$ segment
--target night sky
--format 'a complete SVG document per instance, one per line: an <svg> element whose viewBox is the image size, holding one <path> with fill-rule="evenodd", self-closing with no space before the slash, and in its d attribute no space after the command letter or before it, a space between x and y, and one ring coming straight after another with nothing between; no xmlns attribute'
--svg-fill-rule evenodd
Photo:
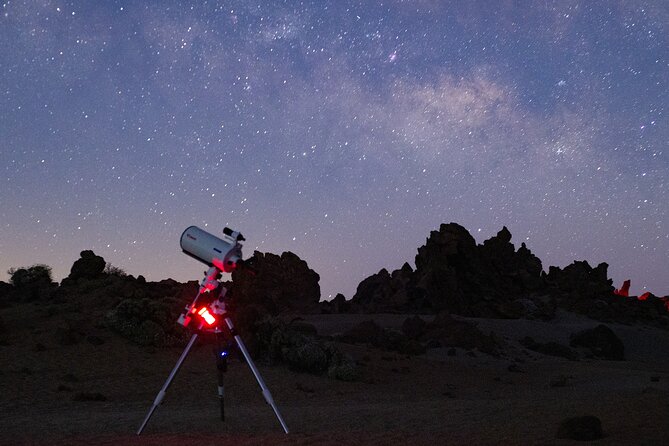
<svg viewBox="0 0 669 446"><path fill-rule="evenodd" d="M192 224L219 235L225 225L245 234L244 253L294 251L320 274L322 296L353 295L358 282L384 267L391 270L413 260L417 249L441 223L456 222L466 227L480 244L507 225L517 248L523 241L548 266L565 266L576 260L607 264L615 286L631 278L631 293L669 294L669 5L666 1L553 1L463 2L429 1L177 2L162 1L4 1L0 25L0 279L8 281L7 268L42 263L52 266L55 280L62 280L83 249L91 249L128 273L149 279L200 280L205 267L180 252L179 236Z"/></svg>

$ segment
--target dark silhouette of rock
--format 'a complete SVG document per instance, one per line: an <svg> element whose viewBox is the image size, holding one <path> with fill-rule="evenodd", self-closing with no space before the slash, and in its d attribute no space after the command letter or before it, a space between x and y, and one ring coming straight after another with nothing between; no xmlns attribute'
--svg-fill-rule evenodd
<svg viewBox="0 0 669 446"><path fill-rule="evenodd" d="M551 309L542 304L540 312L535 309L541 305L517 305L513 308L505 306L509 301L521 298L530 299L546 286L541 274L541 261L530 252L523 243L518 252L510 242L511 235L506 226L494 237L477 246L475 240L464 227L454 223L440 225L439 231L432 231L424 246L418 248L415 271L407 264L390 274L385 269L361 282L351 302L352 311L371 312L427 312L438 313L443 311L468 316L509 317L533 317L532 311L544 317L552 317Z"/></svg>
<svg viewBox="0 0 669 446"><path fill-rule="evenodd" d="M536 319L547 320L553 319L558 308L586 315L596 320L632 323L639 321L662 327L669 327L669 298L658 298L649 293L642 300L626 299L614 294L613 282L607 276L608 265L604 262L593 268L585 261L576 261L564 268L550 267L548 273L543 272L541 260L534 255L523 242L517 251L511 241L512 235L505 226L493 237L478 245L466 229L455 223L441 225L438 231L432 231L424 246L419 247L415 258L416 270L407 264L392 273L384 269L362 281L346 310L355 313L439 313L444 311L462 316Z"/></svg>
<svg viewBox="0 0 669 446"><path fill-rule="evenodd" d="M235 309L254 306L261 312L273 315L289 312L306 313L320 313L319 303L320 297L319 275L308 267L307 263L292 252L284 252L280 256L270 253L261 253L256 251L246 262L251 268L242 268L232 273L232 283L228 284L231 295L231 307Z"/></svg>
<svg viewBox="0 0 669 446"><path fill-rule="evenodd" d="M571 347L583 347L589 350L594 357L603 359L614 360L624 360L624 344L610 328L604 325L599 325L593 329L587 329L572 335L570 342Z"/></svg>
<svg viewBox="0 0 669 446"><path fill-rule="evenodd" d="M406 262L401 269L395 271L391 274L385 269L380 270L379 273L373 275L365 279L358 285L356 293L353 298L353 302L364 311L373 308L373 312L378 313L386 312L391 313L402 311L407 307L408 302L407 287L412 275L413 271Z"/></svg>
<svg viewBox="0 0 669 446"><path fill-rule="evenodd" d="M578 305L580 301L592 300L602 296L611 296L614 290L612 284L612 280L608 279L607 274L608 264L602 263L593 269L586 261L575 261L563 269L555 267L550 267L546 279L549 284L556 288L556 291L574 302L574 307L578 309Z"/></svg>
<svg viewBox="0 0 669 446"><path fill-rule="evenodd" d="M93 251L89 250L85 250L80 253L80 259L76 260L72 266L68 279L75 280L82 278L93 279L100 277L103 273L106 266L105 260L100 256L95 255Z"/></svg>
<svg viewBox="0 0 669 446"><path fill-rule="evenodd" d="M600 419L591 415L566 418L560 424L557 433L557 438L564 439L568 439L580 441L591 441L603 438L603 432Z"/></svg>
<svg viewBox="0 0 669 446"><path fill-rule="evenodd" d="M350 310L350 303L346 299L343 294L338 293L335 298L329 301L324 301L320 303L321 313L326 314L335 314L348 313Z"/></svg>
<svg viewBox="0 0 669 446"><path fill-rule="evenodd" d="M439 231L432 231L424 246L418 248L418 253L415 258L416 270L412 283L416 289L411 293L414 305L437 313L444 310L462 315L476 315L477 310L472 309L474 299L479 300L487 291L481 282L470 273L477 269L478 259L475 240L464 227L454 223L440 225ZM472 294L476 297L471 298Z"/></svg>

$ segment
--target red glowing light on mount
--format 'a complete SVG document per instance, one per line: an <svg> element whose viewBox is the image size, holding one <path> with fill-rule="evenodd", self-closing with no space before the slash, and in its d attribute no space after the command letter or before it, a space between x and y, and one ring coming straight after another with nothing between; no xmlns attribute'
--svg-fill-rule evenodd
<svg viewBox="0 0 669 446"><path fill-rule="evenodd" d="M203 318L208 325L212 325L216 320L216 318L210 313L206 307L202 307L197 313Z"/></svg>

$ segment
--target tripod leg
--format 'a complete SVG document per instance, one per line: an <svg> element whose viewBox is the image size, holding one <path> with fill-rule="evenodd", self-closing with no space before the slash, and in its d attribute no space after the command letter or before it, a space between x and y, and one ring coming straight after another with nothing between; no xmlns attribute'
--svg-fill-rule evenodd
<svg viewBox="0 0 669 446"><path fill-rule="evenodd" d="M228 327L233 335L238 347L239 348L262 390L262 393L266 401L272 408L285 433L289 433L288 428L279 411L275 403L269 390L260 374L250 356L240 336L235 333L234 326L230 318L226 318L225 320Z"/></svg>
<svg viewBox="0 0 669 446"><path fill-rule="evenodd" d="M220 402L220 408L221 420L225 422L225 411L224 398L225 394L224 383L224 375L227 370L227 358L228 350L225 344L221 338L221 333L217 334L218 347L214 351L216 358L218 381L218 395Z"/></svg>
<svg viewBox="0 0 669 446"><path fill-rule="evenodd" d="M164 397L167 390L193 345L197 339L198 335L196 332L191 338L171 372L163 386L156 397L153 404L137 432L138 437L141 434L154 412Z"/></svg>

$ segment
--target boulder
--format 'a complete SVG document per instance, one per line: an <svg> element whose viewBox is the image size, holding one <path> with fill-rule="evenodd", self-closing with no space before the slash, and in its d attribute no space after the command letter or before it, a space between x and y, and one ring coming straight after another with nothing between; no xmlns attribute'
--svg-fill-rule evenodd
<svg viewBox="0 0 669 446"><path fill-rule="evenodd" d="M237 309L250 306L255 307L258 312L274 316L287 312L308 313L320 313L319 303L320 297L319 275L308 267L307 263L292 252L285 252L280 255L269 253L261 253L256 251L245 263L250 267L237 270L232 274L232 283L227 285L231 294L231 309Z"/></svg>
<svg viewBox="0 0 669 446"><path fill-rule="evenodd" d="M598 325L597 327L576 333L571 336L570 345L573 347L582 347L587 349L594 357L603 359L614 360L624 360L624 344L609 327L602 325Z"/></svg>
<svg viewBox="0 0 669 446"><path fill-rule="evenodd" d="M363 280L358 286L352 302L357 310L368 313L381 313L385 312L390 313L402 312L408 310L409 296L407 293L407 288L413 272L412 268L406 262L401 268L390 273L386 269L382 269L377 273Z"/></svg>
<svg viewBox="0 0 669 446"><path fill-rule="evenodd" d="M520 341L521 345L522 345L529 349L546 355L564 358L570 360L574 360L578 359L578 355L574 350L564 345L554 342L541 343L528 336L524 338Z"/></svg>
<svg viewBox="0 0 669 446"><path fill-rule="evenodd" d="M346 300L345 295L338 293L332 300L328 301L322 301L320 304L321 309L321 313L326 314L335 314L348 313L350 310L350 302Z"/></svg>
<svg viewBox="0 0 669 446"><path fill-rule="evenodd" d="M610 296L614 290L611 279L608 279L607 272L608 264L604 263L600 263L597 267L593 268L589 265L587 261L575 261L563 269L551 266L548 273L545 277L548 283L558 291L569 296L571 298L578 301L595 299L601 296Z"/></svg>
<svg viewBox="0 0 669 446"><path fill-rule="evenodd" d="M487 354L497 355L499 346L496 340L493 336L484 334L474 325L468 322L455 319L449 314L444 312L437 315L433 321L426 326L422 339L429 342L431 340L436 341L443 347L457 347L469 350L476 349Z"/></svg>
<svg viewBox="0 0 669 446"><path fill-rule="evenodd" d="M85 250L80 253L80 259L76 260L72 266L68 279L75 280L82 278L93 279L100 277L105 269L106 263L103 257L95 255L93 251L89 250Z"/></svg>

